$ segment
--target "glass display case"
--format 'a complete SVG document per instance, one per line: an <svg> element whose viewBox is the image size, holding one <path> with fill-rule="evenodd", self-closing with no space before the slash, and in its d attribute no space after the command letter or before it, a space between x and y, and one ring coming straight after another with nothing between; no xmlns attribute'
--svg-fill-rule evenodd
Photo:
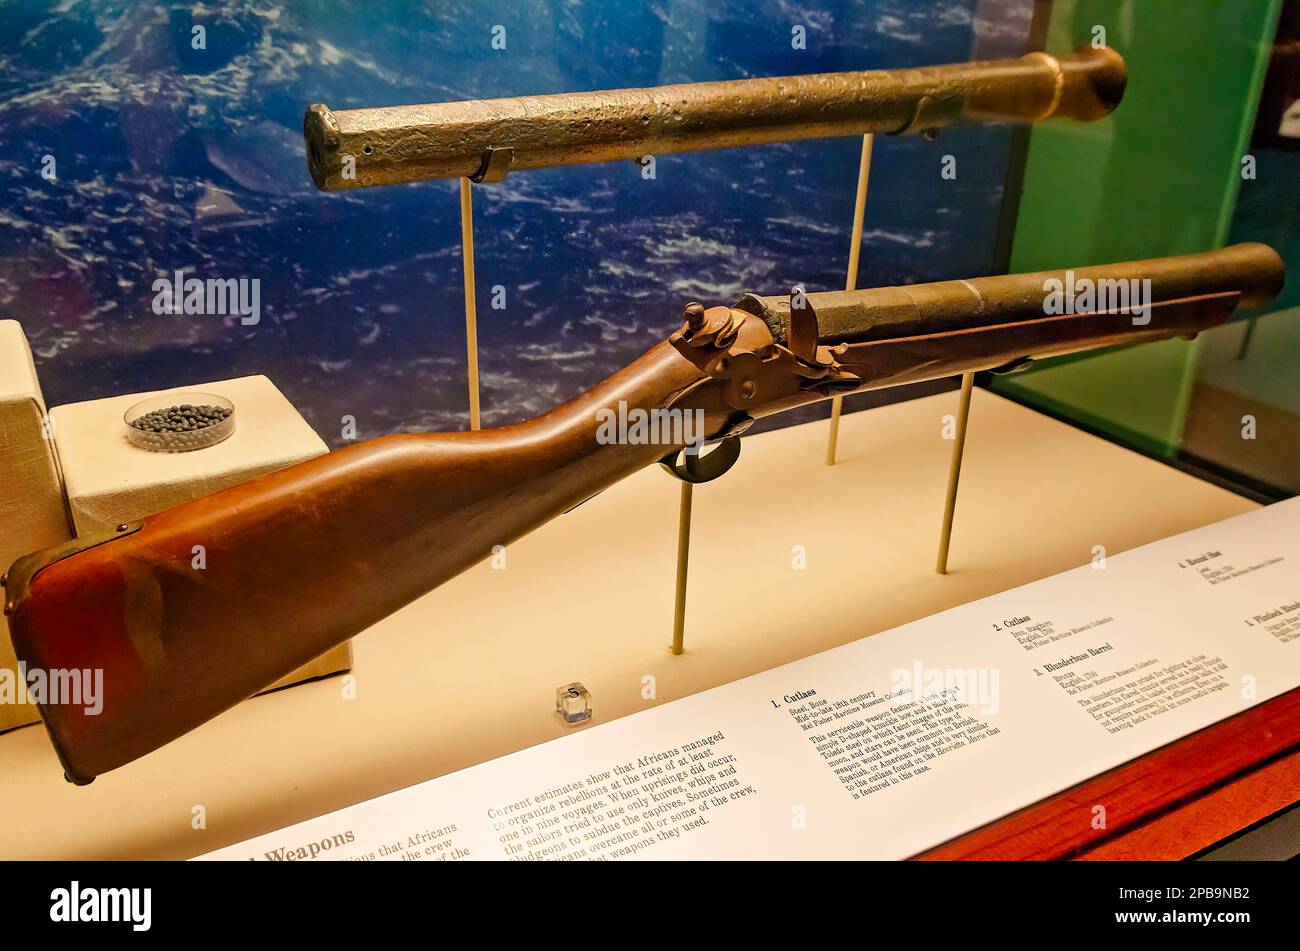
<svg viewBox="0 0 1300 951"><path fill-rule="evenodd" d="M1061 51L1088 40L1099 29L1129 54L1130 84L1122 109L1096 125L1040 127L1032 134L1011 267L1015 270L1138 257L1257 239L1273 246L1289 264L1287 288L1269 310L1242 324L1216 329L1188 341L1176 340L1109 353L1071 356L992 384L1000 392L1262 500L1289 497L1300 489L1300 419L1296 416L1300 357L1294 309L1300 298L1295 249L1298 172L1294 121L1285 118L1300 95L1295 82L1296 3L1054 3L1047 46Z"/></svg>

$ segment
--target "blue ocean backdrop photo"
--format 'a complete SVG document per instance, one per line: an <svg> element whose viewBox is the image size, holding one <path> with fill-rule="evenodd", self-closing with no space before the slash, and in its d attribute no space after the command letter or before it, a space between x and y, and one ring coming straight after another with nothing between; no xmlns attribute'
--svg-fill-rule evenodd
<svg viewBox="0 0 1300 951"><path fill-rule="evenodd" d="M1027 47L1032 0L757 0L528 0L514 4L214 0L205 4L13 0L0 5L0 313L20 320L31 342L49 405L252 374L269 375L329 444L340 445L343 417L354 417L358 436L468 426L458 186L449 180L322 194L308 177L300 124L306 106L319 101L336 109L860 69L895 68L1021 55ZM474 188L483 425L513 422L545 411L608 375L675 330L686 301L731 304L744 292L786 293L795 282L814 290L844 286L860 140L851 137L658 157L653 179L632 161L523 172ZM997 239L1013 132L1004 126L947 129L933 141L918 137L880 138L874 150L859 287L996 273ZM258 322L233 316L156 314L154 283L179 271L186 277L258 280ZM955 159L956 178L940 177L945 155Z"/></svg>

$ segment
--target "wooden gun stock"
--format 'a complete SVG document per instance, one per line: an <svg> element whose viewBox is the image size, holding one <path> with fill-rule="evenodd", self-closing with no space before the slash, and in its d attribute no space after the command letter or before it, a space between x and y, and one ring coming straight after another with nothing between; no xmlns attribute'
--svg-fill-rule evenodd
<svg viewBox="0 0 1300 951"><path fill-rule="evenodd" d="M7 610L16 651L32 670L103 669L104 711L95 717L74 706L46 704L41 711L70 780L83 783L174 739L382 618L537 526L664 455L673 447L658 445L601 445L596 438L599 405L653 406L699 378L698 372L663 343L631 366L568 404L532 421L495 430L389 436L361 443L157 514L104 536L84 539L19 560L6 576ZM205 569L191 567L195 545L205 546Z"/></svg>
<svg viewBox="0 0 1300 951"><path fill-rule="evenodd" d="M83 783L169 742L400 608L503 546L639 469L678 452L693 440L685 435L655 442L610 441L605 428L611 410L692 413L698 435L731 439L755 418L846 392L997 367L1018 358L1194 333L1223 321L1243 299L1262 304L1281 288L1282 262L1263 245L1243 245L1208 254L1089 269L1090 276L1152 274L1152 319L1141 327L1114 313L1044 315L1040 274L865 291L832 301L843 341L825 339L818 330L816 305L771 315L781 298L754 298L746 308L687 306L683 327L631 365L579 397L533 421L488 431L391 436L359 444L166 511L102 537L86 538L18 560L6 577L6 608L17 656L30 670L103 670L104 702L97 716L76 705L41 703L42 715L70 780ZM958 328L941 318L953 308L966 315ZM206 551L206 568L192 567L195 545Z"/></svg>

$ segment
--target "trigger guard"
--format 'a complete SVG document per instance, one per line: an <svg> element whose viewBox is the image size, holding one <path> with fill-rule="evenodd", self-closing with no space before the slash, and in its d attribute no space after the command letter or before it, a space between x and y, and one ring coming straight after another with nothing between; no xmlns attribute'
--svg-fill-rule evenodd
<svg viewBox="0 0 1300 951"><path fill-rule="evenodd" d="M678 450L660 459L661 466L672 475L682 481L694 484L700 484L712 481L729 471L739 458L741 447L741 441L739 435L730 435L718 442L709 454L692 453L685 450Z"/></svg>

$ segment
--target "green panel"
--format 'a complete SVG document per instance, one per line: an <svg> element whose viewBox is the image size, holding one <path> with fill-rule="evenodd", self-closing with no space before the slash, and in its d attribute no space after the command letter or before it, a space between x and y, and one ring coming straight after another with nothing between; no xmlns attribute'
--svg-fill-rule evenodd
<svg viewBox="0 0 1300 951"><path fill-rule="evenodd" d="M1241 180L1240 173L1282 0L1057 0L1052 9L1047 50L1062 54L1092 41L1103 26L1107 43L1125 55L1129 72L1127 92L1116 113L1099 124L1045 123L1032 132L1011 263L1011 271L1028 271L1203 251L1224 245ZM998 390L1124 438L1145 451L1172 455L1178 442L1196 362L1197 344L1176 340L1057 361L993 384Z"/></svg>

